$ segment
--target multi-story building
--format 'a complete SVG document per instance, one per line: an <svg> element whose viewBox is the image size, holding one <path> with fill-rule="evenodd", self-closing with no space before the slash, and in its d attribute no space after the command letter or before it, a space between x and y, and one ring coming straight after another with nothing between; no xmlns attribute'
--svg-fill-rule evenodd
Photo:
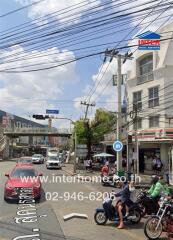
<svg viewBox="0 0 173 240"><path fill-rule="evenodd" d="M168 170L169 161L169 150L173 145L173 42L170 38L173 37L173 23L172 23L159 30L158 32L161 36L164 32L164 39L168 38L170 40L162 41L161 42L160 50L155 51L143 50L137 50L134 58L131 62L131 68L128 74L126 89L128 104L128 114L128 121L133 120L129 117L136 117L135 112L137 112L137 116L136 120L129 124L129 132L135 137L133 143L129 149L130 157L133 158L139 159L139 172L152 171L152 161L155 155L160 158L164 166L164 171Z"/></svg>
<svg viewBox="0 0 173 240"><path fill-rule="evenodd" d="M13 151L14 155L21 152L22 151L28 151L29 147L29 146L33 146L48 145L49 141L48 137L44 136L20 136L16 138L12 138L8 144L6 141L7 140L3 135L3 133L4 129L8 129L8 128L12 129L21 128L25 130L28 128L36 128L38 129L47 127L45 125L41 124L35 122L6 112L0 110L0 157L4 156L4 153L6 157L10 154L8 150L13 149ZM11 146L10 148L8 147Z"/></svg>
<svg viewBox="0 0 173 240"><path fill-rule="evenodd" d="M4 128L41 128L45 128L45 125L41 124L35 122L18 116L8 113L4 111L0 110L0 125ZM20 144L42 144L46 143L47 139L44 137L18 137L20 138L16 139L16 142Z"/></svg>

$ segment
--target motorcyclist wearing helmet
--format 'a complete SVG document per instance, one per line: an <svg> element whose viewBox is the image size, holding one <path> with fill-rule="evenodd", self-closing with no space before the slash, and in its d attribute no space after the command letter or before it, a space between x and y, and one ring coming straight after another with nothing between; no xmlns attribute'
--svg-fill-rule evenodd
<svg viewBox="0 0 173 240"><path fill-rule="evenodd" d="M162 194L160 193L165 192L165 189L161 182L160 183L159 178L158 176L154 176L152 179L151 183L151 187L148 191L149 196L153 198L157 198Z"/></svg>

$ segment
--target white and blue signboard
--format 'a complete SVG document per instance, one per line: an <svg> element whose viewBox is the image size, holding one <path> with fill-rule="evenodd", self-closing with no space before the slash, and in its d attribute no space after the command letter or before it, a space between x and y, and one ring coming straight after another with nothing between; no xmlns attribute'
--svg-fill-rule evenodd
<svg viewBox="0 0 173 240"><path fill-rule="evenodd" d="M142 34L138 35L139 40L138 41L138 49L141 50L160 50L160 41L161 35L150 31L148 31Z"/></svg>
<svg viewBox="0 0 173 240"><path fill-rule="evenodd" d="M46 109L46 114L59 114L59 110L54 110Z"/></svg>
<svg viewBox="0 0 173 240"><path fill-rule="evenodd" d="M118 140L114 142L113 145L113 149L117 152L118 152L122 151L123 147L123 145L121 141Z"/></svg>

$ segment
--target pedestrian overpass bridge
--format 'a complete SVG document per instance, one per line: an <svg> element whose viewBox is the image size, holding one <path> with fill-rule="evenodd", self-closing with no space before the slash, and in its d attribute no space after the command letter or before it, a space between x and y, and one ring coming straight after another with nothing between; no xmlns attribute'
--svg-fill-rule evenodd
<svg viewBox="0 0 173 240"><path fill-rule="evenodd" d="M10 137L10 138L13 137L13 138L21 136L52 136L59 137L57 136L64 137L69 137L73 134L68 129L64 129L46 128L7 128L5 129L4 130L3 135Z"/></svg>

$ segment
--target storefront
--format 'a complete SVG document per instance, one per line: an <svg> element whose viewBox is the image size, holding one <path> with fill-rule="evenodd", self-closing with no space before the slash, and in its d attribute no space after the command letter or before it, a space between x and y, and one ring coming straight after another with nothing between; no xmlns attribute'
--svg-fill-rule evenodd
<svg viewBox="0 0 173 240"><path fill-rule="evenodd" d="M154 148L143 148L139 149L139 170L142 174L143 173L146 171L152 171L153 161L153 160L155 157L160 158L160 148L158 148L157 146Z"/></svg>

